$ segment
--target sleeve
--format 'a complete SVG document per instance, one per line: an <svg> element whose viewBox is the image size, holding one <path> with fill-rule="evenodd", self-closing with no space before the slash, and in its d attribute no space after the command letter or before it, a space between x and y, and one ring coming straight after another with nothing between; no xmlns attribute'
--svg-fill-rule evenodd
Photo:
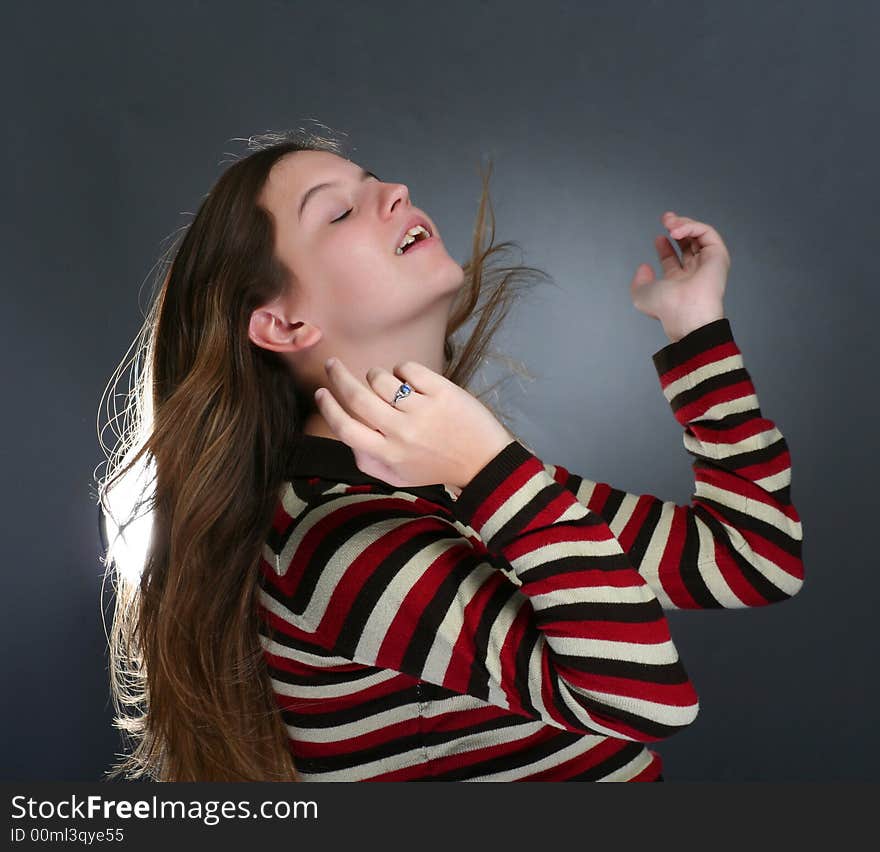
<svg viewBox="0 0 880 852"><path fill-rule="evenodd" d="M663 393L684 430L683 445L693 459L695 486L690 505L680 505L649 494L634 494L571 472L561 465L544 464L548 473L577 497L578 501L603 518L642 577L648 582L664 609L737 608L762 606L788 599L798 592L803 584L802 524L791 499L791 463L787 442L774 423L762 415L755 389L726 317L701 326L652 355Z"/></svg>
<svg viewBox="0 0 880 852"><path fill-rule="evenodd" d="M309 632L311 638L331 653L362 664L391 669L569 731L647 742L667 737L694 721L698 711L698 698L679 657L661 606L600 516L582 505L546 472L543 462L514 439L483 467L462 490L450 514L411 492L335 494L308 510L298 523L295 540L284 547L288 578L278 580L272 595L275 614Z"/></svg>

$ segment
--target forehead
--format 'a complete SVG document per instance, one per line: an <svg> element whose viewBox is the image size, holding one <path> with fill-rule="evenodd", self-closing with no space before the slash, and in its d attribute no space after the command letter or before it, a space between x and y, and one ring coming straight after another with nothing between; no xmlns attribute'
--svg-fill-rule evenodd
<svg viewBox="0 0 880 852"><path fill-rule="evenodd" d="M270 205L281 198L298 197L315 183L333 180L338 176L344 176L347 169L353 170L358 168L353 162L331 152L307 150L293 152L284 156L274 164L269 173L263 193L263 199Z"/></svg>

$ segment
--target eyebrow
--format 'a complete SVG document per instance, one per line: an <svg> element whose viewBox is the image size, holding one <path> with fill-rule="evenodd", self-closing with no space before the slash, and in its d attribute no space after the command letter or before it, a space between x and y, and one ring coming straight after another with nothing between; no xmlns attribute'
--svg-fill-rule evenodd
<svg viewBox="0 0 880 852"><path fill-rule="evenodd" d="M330 187L338 184L338 182L326 182L311 187L304 195L299 205L298 218L301 219L303 210L306 204L315 193L322 189ZM379 179L377 175L365 169L361 169L360 179L363 181L371 177Z"/></svg>

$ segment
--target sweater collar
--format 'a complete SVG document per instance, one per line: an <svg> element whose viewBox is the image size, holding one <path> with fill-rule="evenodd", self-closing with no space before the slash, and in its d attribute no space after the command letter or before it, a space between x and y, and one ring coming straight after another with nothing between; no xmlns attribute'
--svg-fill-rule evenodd
<svg viewBox="0 0 880 852"><path fill-rule="evenodd" d="M386 489L399 488L367 474L358 468L352 448L341 440L300 432L294 436L287 474L289 479L311 477L316 476L326 480L339 481L355 484L371 484ZM451 499L444 485L441 483L415 487L407 486L403 490L432 499L440 498L444 502L449 503Z"/></svg>
<svg viewBox="0 0 880 852"><path fill-rule="evenodd" d="M387 484L364 473L357 466L353 450L349 445L338 439L298 432L294 437L288 472L289 478L301 478L313 476L359 484L370 483Z"/></svg>

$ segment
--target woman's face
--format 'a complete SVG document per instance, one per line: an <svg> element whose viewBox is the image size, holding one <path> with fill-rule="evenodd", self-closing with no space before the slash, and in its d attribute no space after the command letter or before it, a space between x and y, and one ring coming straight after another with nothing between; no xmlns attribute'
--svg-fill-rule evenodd
<svg viewBox="0 0 880 852"><path fill-rule="evenodd" d="M381 336L411 325L434 311L446 310L465 279L462 267L448 254L432 219L411 204L406 185L384 182L369 173L365 177L359 164L325 151L298 151L275 163L261 197L261 203L274 215L276 226L276 252L295 276L291 307L296 319L321 328L321 338L333 346L343 340L347 346L376 342ZM395 252L405 231L416 217L424 221L433 238L422 246L399 255Z"/></svg>

